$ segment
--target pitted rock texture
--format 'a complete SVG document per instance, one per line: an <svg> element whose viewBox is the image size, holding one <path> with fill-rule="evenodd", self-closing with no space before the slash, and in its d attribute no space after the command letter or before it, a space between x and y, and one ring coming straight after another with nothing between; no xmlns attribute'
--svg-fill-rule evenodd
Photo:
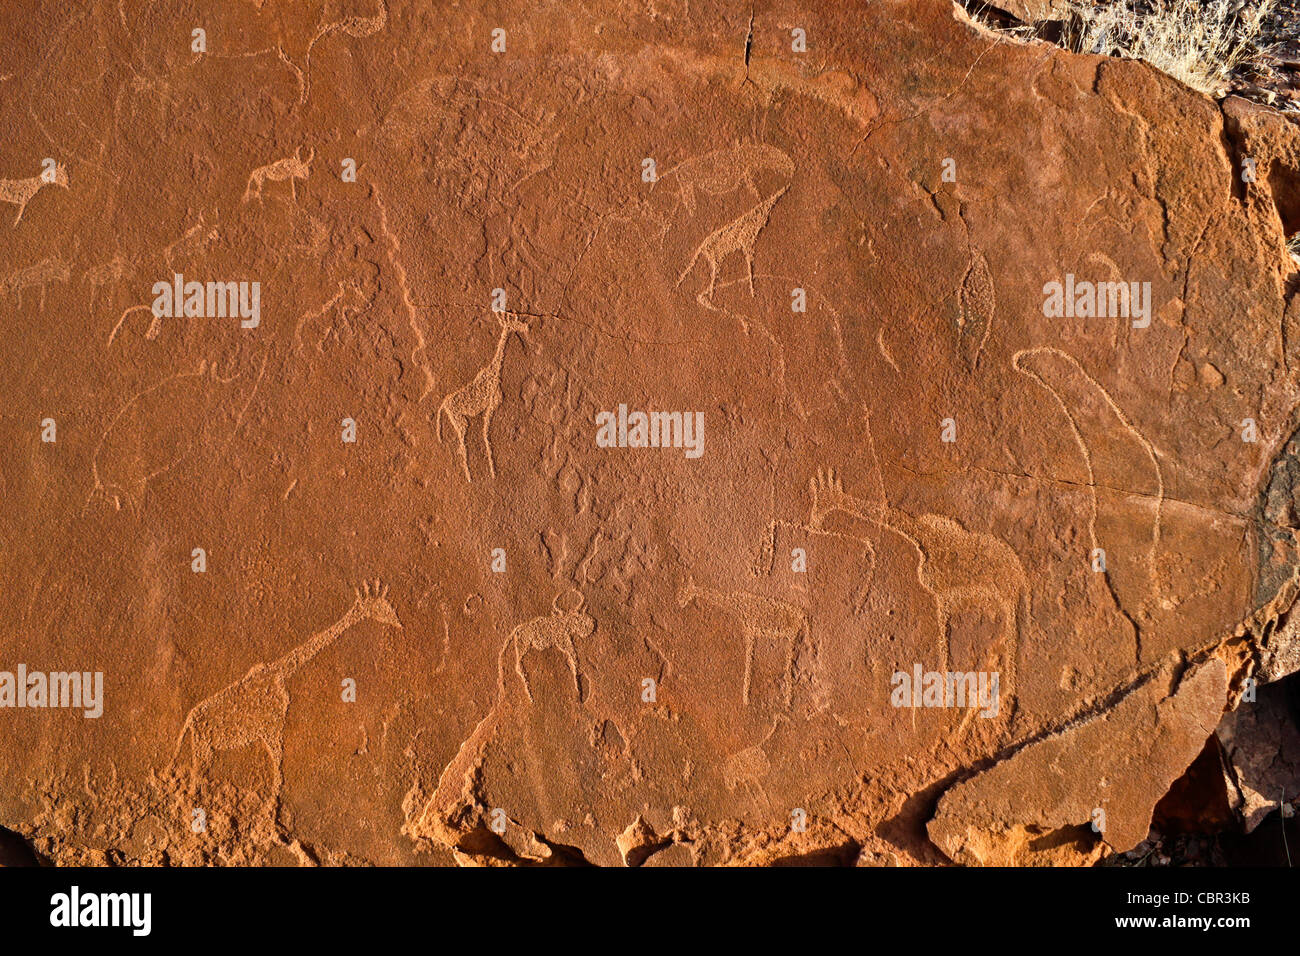
<svg viewBox="0 0 1300 956"><path fill-rule="evenodd" d="M3 481L0 670L103 672L103 713L0 707L0 820L56 863L791 864L1082 863L1141 839L1155 802L1197 754L1248 678L1294 670L1295 524L1269 493L1298 423L1297 278L1284 241L1297 227L1300 131L1277 113L1210 101L1143 65L995 41L938 0L861 3L500 3L489 11L395 0L11 6L0 14L1 195L17 218L0 223ZM1150 319L1045 316L1045 284L1079 281L1151 283ZM700 415L699 448L599 447L596 416L622 407ZM155 282L259 282L259 321L155 313ZM894 674L996 673L997 707L895 706Z"/></svg>

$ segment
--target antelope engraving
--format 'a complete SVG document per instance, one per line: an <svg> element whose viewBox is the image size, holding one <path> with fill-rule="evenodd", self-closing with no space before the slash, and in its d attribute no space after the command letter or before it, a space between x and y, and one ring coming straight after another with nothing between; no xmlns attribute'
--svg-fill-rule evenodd
<svg viewBox="0 0 1300 956"><path fill-rule="evenodd" d="M250 176L242 202L247 203L255 196L261 202L263 185L267 182L282 182L286 180L290 182L292 200L296 202L295 180L306 180L310 174L310 165L314 159L314 148L309 149L309 153L305 161L301 157L301 146L292 157L287 157L254 169Z"/></svg>
<svg viewBox="0 0 1300 956"><path fill-rule="evenodd" d="M741 591L729 592L698 586L690 576L678 596L679 607L684 608L697 599L735 618L740 623L745 643L745 661L742 688L742 702L747 706L750 702L751 680L756 638L760 636L788 642L788 652L783 682L783 697L786 707L790 705L793 693L794 667L800 639L809 635L809 617L804 610L786 602Z"/></svg>
<svg viewBox="0 0 1300 956"><path fill-rule="evenodd" d="M476 375L472 381L447 395L439 407L436 415L438 439L442 442L442 417L446 416L457 436L460 456L467 481L472 482L467 459L466 431L469 419L482 414L483 438L491 477L495 478L495 468L489 432L491 417L503 400L501 380L505 349L511 333L518 333L525 343L529 329L527 324L505 312L495 313L501 330L493 357Z"/></svg>
<svg viewBox="0 0 1300 956"><path fill-rule="evenodd" d="M387 598L388 589L377 580L356 591L354 603L336 623L316 634L274 662L256 664L239 680L196 704L188 714L180 732L170 766L176 767L187 733L190 738L192 769L196 776L211 760L214 752L236 750L252 744L260 744L267 752L273 776L271 802L278 800L282 785L284 725L290 700L285 681L357 623L368 620L399 629L402 625Z"/></svg>
<svg viewBox="0 0 1300 956"><path fill-rule="evenodd" d="M542 651L553 648L557 650L564 656L572 674L579 701L583 698L574 639L588 637L594 632L596 621L581 611L584 600L580 599L574 611L561 611L558 594L553 603L553 614L546 616L538 617L518 625L507 638L507 647L514 646L515 666L530 702L534 700L522 662L525 655L531 651Z"/></svg>
<svg viewBox="0 0 1300 956"><path fill-rule="evenodd" d="M754 246L758 236L768 220L773 207L790 187L786 186L734 220L721 226L702 241L676 283L678 287L694 268L701 255L710 266L710 277L707 289L697 296L697 301L706 308L713 309L712 300L720 264L729 255L739 252L745 257L750 294L754 296L753 275Z"/></svg>
<svg viewBox="0 0 1300 956"><path fill-rule="evenodd" d="M43 174L19 180L0 180L0 201L18 206L18 212L13 224L15 228L21 220L27 205L44 186L55 185L68 189L68 181L66 173L62 165L56 165L54 180L49 180Z"/></svg>
<svg viewBox="0 0 1300 956"><path fill-rule="evenodd" d="M5 278L2 287L5 294L13 293L17 296L19 308L21 308L23 291L30 288L40 289L39 310L44 311L47 287L51 282L59 282L65 285L69 282L70 274L67 264L60 259L47 257L32 265L18 270Z"/></svg>

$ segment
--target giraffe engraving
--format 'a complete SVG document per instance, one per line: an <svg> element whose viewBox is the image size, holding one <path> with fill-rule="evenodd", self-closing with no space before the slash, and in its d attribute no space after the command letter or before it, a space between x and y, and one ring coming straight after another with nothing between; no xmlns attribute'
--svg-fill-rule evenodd
<svg viewBox="0 0 1300 956"><path fill-rule="evenodd" d="M402 625L387 598L388 589L377 581L364 583L355 593L355 601L337 622L307 640L273 662L256 664L240 679L197 703L187 715L178 738L170 766L174 768L179 760L186 736L190 739L192 772L196 775L209 764L215 752L236 750L257 743L266 750L272 770L271 805L278 801L282 786L284 725L290 701L286 680L355 625L368 619L399 630Z"/></svg>
<svg viewBox="0 0 1300 956"><path fill-rule="evenodd" d="M442 442L442 420L445 415L456 434L466 480L472 483L467 454L466 433L469 419L481 415L483 438L491 477L495 479L495 468L489 432L491 417L503 400L501 381L504 356L507 343L512 333L518 333L525 342L529 329L527 324L505 312L495 313L501 329L493 357L475 376L472 381L447 395L439 407L436 415L438 439Z"/></svg>
<svg viewBox="0 0 1300 956"><path fill-rule="evenodd" d="M739 252L745 257L750 294L754 296L753 273L754 246L760 233L768 221L773 208L789 187L785 186L734 220L721 226L702 241L676 283L678 287L692 271L702 255L710 268L710 277L707 288L697 296L697 301L706 308L713 309L712 298L720 265L731 254Z"/></svg>
<svg viewBox="0 0 1300 956"><path fill-rule="evenodd" d="M934 600L938 618L942 670L949 669L949 622L953 613L961 607L982 608L991 602L1002 612L1001 641L1005 663L1005 687L1014 689L1018 644L1017 634L1025 616L1029 589L1027 577L1016 552L998 537L966 530L960 523L945 516L927 513L916 517L890 506L882 493L882 502L875 504L849 495L833 469L821 469L810 482L812 502L808 524L814 530L822 530L826 519L837 512L902 536L919 554L917 573L919 584Z"/></svg>

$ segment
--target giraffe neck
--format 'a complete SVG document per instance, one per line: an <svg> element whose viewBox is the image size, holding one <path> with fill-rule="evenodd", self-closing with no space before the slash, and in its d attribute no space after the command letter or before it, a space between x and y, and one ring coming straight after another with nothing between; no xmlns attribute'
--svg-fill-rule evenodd
<svg viewBox="0 0 1300 956"><path fill-rule="evenodd" d="M337 622L329 628L315 635L280 658L274 665L284 676L288 676L304 665L331 644L359 619L354 606Z"/></svg>
<svg viewBox="0 0 1300 956"><path fill-rule="evenodd" d="M510 335L510 330L503 330L501 337L500 337L491 363L490 364L494 377L499 377L503 366L504 354Z"/></svg>

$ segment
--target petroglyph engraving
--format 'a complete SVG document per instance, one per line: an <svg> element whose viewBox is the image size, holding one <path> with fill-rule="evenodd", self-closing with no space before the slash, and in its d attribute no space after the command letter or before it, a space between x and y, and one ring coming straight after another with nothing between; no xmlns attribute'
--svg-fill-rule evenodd
<svg viewBox="0 0 1300 956"><path fill-rule="evenodd" d="M1003 655L1003 687L1013 693L1019 641L1018 635L1028 609L1029 582L1017 554L1004 541L991 535L968 531L953 519L931 513L915 517L889 506L882 493L882 501L874 504L847 494L834 470L821 468L810 482L812 501L808 526L819 530L831 515L840 513L877 526L903 537L918 553L917 577L922 588L933 597L938 618L941 670L947 671L950 663L949 636L951 615L962 607L984 608L991 604L1000 611Z"/></svg>
<svg viewBox="0 0 1300 956"><path fill-rule="evenodd" d="M1108 543L1099 538L1098 524L1101 517L1099 494L1137 497L1150 503L1152 518L1145 542L1131 542L1145 552L1151 602L1158 602L1164 589L1159 572L1161 525L1165 496L1164 473L1153 445L1132 422L1111 395L1072 355L1053 347L1045 346L1017 351L1012 358L1012 367L1048 391L1065 416L1086 469L1090 508L1088 530L1090 550L1107 549ZM1122 447L1124 442L1134 443L1151 463L1147 488L1135 487L1129 464L1135 456ZM1104 576L1118 607L1128 616L1112 579L1114 558L1128 549L1111 546L1107 552L1112 560ZM1135 656L1141 658L1139 625L1130 618L1134 630Z"/></svg>
<svg viewBox="0 0 1300 956"><path fill-rule="evenodd" d="M489 430L492 415L502 402L501 376L506 345L512 333L517 333L526 344L529 326L509 313L495 313L501 330L493 357L476 375L472 381L447 395L439 407L436 415L439 442L442 440L442 419L444 414L455 432L459 445L459 452L467 481L472 482L467 457L466 434L468 419L482 415L482 429L490 476L495 478L495 468Z"/></svg>
<svg viewBox="0 0 1300 956"><path fill-rule="evenodd" d="M216 365L203 360L195 371L173 375L142 391L129 400L114 414L96 446L91 463L93 485L82 511L99 497L112 500L115 510L120 511L124 497L132 512L139 513L148 482L183 462L203 440L208 412L213 405L233 393L239 374L227 379L220 378Z"/></svg>
<svg viewBox="0 0 1300 956"><path fill-rule="evenodd" d="M679 607L685 608L697 599L735 618L741 626L745 644L745 658L741 697L744 704L749 706L756 637L767 637L786 644L788 649L783 678L783 703L788 708L792 702L795 664L801 640L810 638L810 626L807 612L788 602L740 591L723 591L697 585L690 577L678 594Z"/></svg>
<svg viewBox="0 0 1300 956"><path fill-rule="evenodd" d="M250 174L245 193L242 199L243 204L249 202L254 196L261 202L263 188L266 182L278 182L289 181L291 188L291 199L296 202L296 192L295 181L300 179L305 181L310 175L310 165L314 159L314 148L309 149L306 159L301 158L301 146L292 157L287 157L257 168Z"/></svg>
<svg viewBox="0 0 1300 956"><path fill-rule="evenodd" d="M961 284L959 295L958 339L960 353L968 369L976 369L989 337L996 308L996 292L986 259L981 252L975 251Z"/></svg>
<svg viewBox="0 0 1300 956"><path fill-rule="evenodd" d="M572 674L577 696L580 702L584 697L574 640L588 637L594 632L596 624L594 619L582 612L584 601L580 593L578 602L572 611L561 610L559 594L553 602L553 614L535 618L516 627L507 640L507 647L513 647L516 671L531 703L534 699L523 665L524 656L533 651L558 650L564 657Z"/></svg>
<svg viewBox="0 0 1300 956"><path fill-rule="evenodd" d="M44 312L47 288L50 283L57 282L67 285L70 277L68 266L62 259L46 257L33 265L20 269L6 277L3 283L3 293L16 295L20 309L22 305L22 295L25 290L32 288L39 288L39 310Z"/></svg>
<svg viewBox="0 0 1300 956"><path fill-rule="evenodd" d="M789 187L783 188L736 219L724 225L705 238L678 279L676 285L680 286L694 268L701 255L710 267L710 276L707 288L697 296L697 302L711 310L717 310L712 301L720 264L727 256L738 252L744 256L750 293L754 296L753 275L754 246L760 233L766 224L773 208Z"/></svg>
<svg viewBox="0 0 1300 956"><path fill-rule="evenodd" d="M402 625L387 598L388 589L377 580L373 584L368 582L355 592L355 601L340 619L273 662L256 664L242 678L197 703L187 715L177 740L170 767L176 767L188 734L191 750L191 770L196 777L205 772L215 752L235 750L258 743L266 750L272 774L272 786L268 804L273 806L278 803L283 781L284 726L290 701L286 682L295 672L328 647L354 625L368 619L399 630Z"/></svg>
<svg viewBox="0 0 1300 956"><path fill-rule="evenodd" d="M68 181L64 166L58 165L55 170L55 179L51 181L39 175L19 180L0 180L0 202L17 205L18 210L13 226L17 227L21 220L28 204L43 187L55 185L68 189Z"/></svg>
<svg viewBox="0 0 1300 956"><path fill-rule="evenodd" d="M661 174L655 184L671 178L675 181L680 201L690 215L695 213L695 194L697 190L714 197L722 196L744 186L761 199L755 180L757 174L767 171L779 175L787 185L795 172L795 164L785 152L770 145L755 143L742 143L732 147L720 149L684 161Z"/></svg>

